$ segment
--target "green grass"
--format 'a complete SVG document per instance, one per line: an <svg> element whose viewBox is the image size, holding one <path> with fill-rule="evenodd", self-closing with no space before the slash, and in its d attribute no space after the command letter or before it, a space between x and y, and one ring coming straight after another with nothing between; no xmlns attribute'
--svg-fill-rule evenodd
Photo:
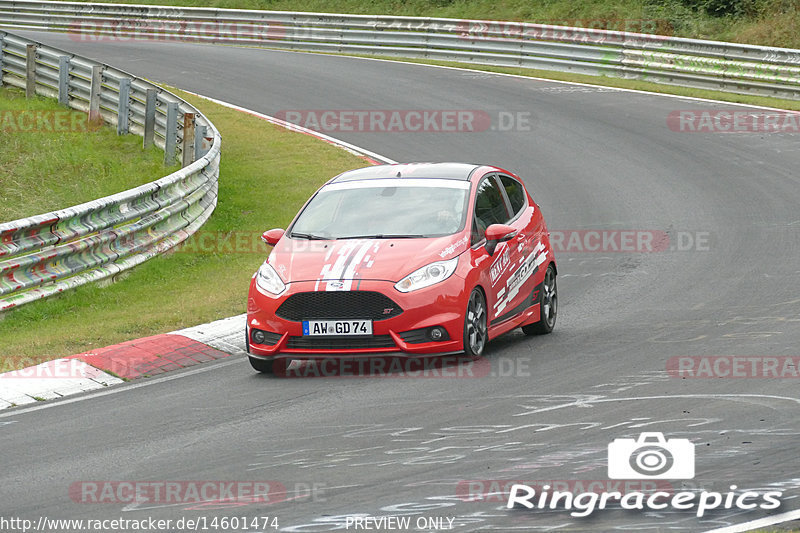
<svg viewBox="0 0 800 533"><path fill-rule="evenodd" d="M141 138L133 136L117 136L115 129L104 127L88 131L86 114L60 107L55 100L41 97L26 99L23 91L10 88L0 88L0 222L5 222L74 205L126 190L162 177L169 171L163 167L163 152L154 149L143 151Z"/></svg>
<svg viewBox="0 0 800 533"><path fill-rule="evenodd" d="M197 7L206 6L224 8L398 15L521 21L665 34L678 36L796 48L800 48L800 0L584 0L579 2L571 0L373 0L366 2L360 0L113 0L114 3L127 3Z"/></svg>
<svg viewBox="0 0 800 533"><path fill-rule="evenodd" d="M201 246L187 246L186 250L155 258L125 274L120 281L103 287L93 283L52 299L31 303L7 313L0 322L0 371L20 368L51 359L137 338L178 329L245 312L248 286L251 275L266 257L266 248L257 238L266 229L286 226L301 205L319 185L338 172L367 165L363 159L306 135L288 132L257 118L175 91L203 111L219 129L223 137L218 208L200 231L214 237ZM213 251L213 242L228 234L245 236L247 241L257 243L238 252ZM58 180L50 180L50 186L56 186Z"/></svg>

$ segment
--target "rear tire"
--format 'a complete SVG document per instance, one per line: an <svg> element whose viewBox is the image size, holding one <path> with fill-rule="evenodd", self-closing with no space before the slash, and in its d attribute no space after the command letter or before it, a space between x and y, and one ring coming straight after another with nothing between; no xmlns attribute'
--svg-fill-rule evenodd
<svg viewBox="0 0 800 533"><path fill-rule="evenodd" d="M551 333L555 326L556 322L558 307L558 299L556 274L554 266L550 264L547 269L539 296L538 300L540 312L540 320L535 323L523 326L522 327L523 332L527 335L538 335Z"/></svg>
<svg viewBox="0 0 800 533"><path fill-rule="evenodd" d="M488 339L487 316L486 302L483 293L479 288L475 288L471 294L465 314L464 335L463 341L465 354L469 357L477 358L481 356L485 348Z"/></svg>

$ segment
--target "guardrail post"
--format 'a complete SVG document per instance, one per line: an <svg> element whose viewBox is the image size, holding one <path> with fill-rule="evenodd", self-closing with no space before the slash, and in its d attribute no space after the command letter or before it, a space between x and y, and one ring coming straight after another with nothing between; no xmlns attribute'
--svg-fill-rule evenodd
<svg viewBox="0 0 800 533"><path fill-rule="evenodd" d="M100 96L102 80L102 74L103 66L97 65L92 67L92 75L90 88L89 105L89 123L92 125L98 125L102 123L102 116L100 110Z"/></svg>
<svg viewBox="0 0 800 533"><path fill-rule="evenodd" d="M0 33L0 87L4 86L3 85L3 70L4 54L3 50L5 45L4 38L5 38L5 34Z"/></svg>
<svg viewBox="0 0 800 533"><path fill-rule="evenodd" d="M119 99L117 117L117 135L123 135L129 133L130 94L131 84L131 78L121 78L119 82Z"/></svg>
<svg viewBox="0 0 800 533"><path fill-rule="evenodd" d="M194 160L195 134L195 113L184 113L182 148L182 167L190 165Z"/></svg>
<svg viewBox="0 0 800 533"><path fill-rule="evenodd" d="M146 90L144 123L143 148L147 148L154 143L155 126L155 122L157 102L157 90L149 88Z"/></svg>
<svg viewBox="0 0 800 533"><path fill-rule="evenodd" d="M204 143L205 137L207 133L207 127L204 125L196 125L195 131L194 148L194 159L197 160L204 156L206 152L204 149Z"/></svg>
<svg viewBox="0 0 800 533"><path fill-rule="evenodd" d="M176 156L177 134L177 117L179 109L177 102L169 102L167 105L166 130L165 137L165 151L164 164L167 166L174 164Z"/></svg>
<svg viewBox="0 0 800 533"><path fill-rule="evenodd" d="M33 44L26 44L26 98L31 98L35 96L36 80L36 53L37 45Z"/></svg>
<svg viewBox="0 0 800 533"><path fill-rule="evenodd" d="M58 93L58 103L67 107L69 103L70 70L70 56L59 56L59 70Z"/></svg>

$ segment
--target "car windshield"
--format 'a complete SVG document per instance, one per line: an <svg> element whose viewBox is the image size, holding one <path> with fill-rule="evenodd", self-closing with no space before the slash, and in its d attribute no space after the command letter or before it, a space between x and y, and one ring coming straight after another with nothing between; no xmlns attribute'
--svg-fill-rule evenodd
<svg viewBox="0 0 800 533"><path fill-rule="evenodd" d="M457 232L464 227L470 183L465 181L438 179L407 179L378 179L353 182L333 183L321 189L305 207L291 228L290 233L291 238L317 239L378 238L417 238L449 235Z"/></svg>

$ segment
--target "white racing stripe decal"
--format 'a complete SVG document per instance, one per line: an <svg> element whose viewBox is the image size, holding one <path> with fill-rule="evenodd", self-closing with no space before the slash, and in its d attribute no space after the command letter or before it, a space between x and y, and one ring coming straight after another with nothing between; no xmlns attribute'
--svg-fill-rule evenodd
<svg viewBox="0 0 800 533"><path fill-rule="evenodd" d="M373 242L366 241L358 250L352 258L343 275L344 281L350 284L357 274L357 268L361 266L367 253L372 246ZM349 287L345 290L349 290Z"/></svg>
<svg viewBox="0 0 800 533"><path fill-rule="evenodd" d="M380 243L370 240L350 240L338 247L336 257L332 265L330 259L333 252L333 246L326 256L326 261L320 272L320 276L315 285L315 290L319 290L320 283L324 282L326 291L347 291L352 289L352 283L356 278L359 267L370 268L374 261L373 257L367 253L371 251L373 256L379 251Z"/></svg>
<svg viewBox="0 0 800 533"><path fill-rule="evenodd" d="M353 249L353 241L345 241L347 242L332 246L326 258L327 262L323 265L314 289L319 291L319 285L322 280L339 280L343 271L347 260ZM329 261L334 248L336 249L336 255L332 265ZM332 286L330 290L339 290ZM329 290L327 284L326 285L326 290Z"/></svg>
<svg viewBox="0 0 800 533"><path fill-rule="evenodd" d="M510 276L505 288L508 291L504 298L498 300L495 304L495 313L494 318L498 317L507 306L517 295L520 289L524 284L534 273L538 271L538 267L546 261L548 253L544 251L544 246L540 241L528 257L522 263L518 269Z"/></svg>

